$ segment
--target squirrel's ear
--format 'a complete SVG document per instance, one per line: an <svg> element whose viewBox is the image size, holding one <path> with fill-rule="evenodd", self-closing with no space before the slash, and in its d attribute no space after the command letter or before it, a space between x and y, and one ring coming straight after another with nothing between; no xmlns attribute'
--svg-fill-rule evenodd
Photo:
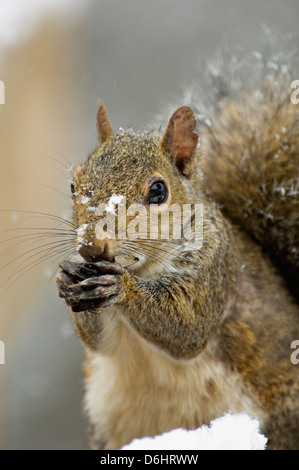
<svg viewBox="0 0 299 470"><path fill-rule="evenodd" d="M97 104L98 104L97 121L97 128L99 139L99 144L101 145L107 140L113 137L113 132L106 110L105 106L103 102L99 100Z"/></svg>
<svg viewBox="0 0 299 470"><path fill-rule="evenodd" d="M196 125L196 119L192 109L186 106L182 106L175 111L171 117L165 132L160 143L162 151L172 156L174 159L175 164L181 173L186 176L190 175L192 166L191 165L194 154L196 150L198 139L198 134L193 131Z"/></svg>

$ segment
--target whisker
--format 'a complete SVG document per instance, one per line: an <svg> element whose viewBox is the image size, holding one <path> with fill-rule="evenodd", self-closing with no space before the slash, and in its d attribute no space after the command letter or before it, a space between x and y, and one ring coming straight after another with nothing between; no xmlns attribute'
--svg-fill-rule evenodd
<svg viewBox="0 0 299 470"><path fill-rule="evenodd" d="M70 175L69 174L69 170L66 165L65 165L60 161L54 158L50 157L41 157L39 158L45 159L49 159L54 161L60 164L61 164L63 169L55 167L54 165L50 165L50 167L64 177L64 178L69 179Z"/></svg>
<svg viewBox="0 0 299 470"><path fill-rule="evenodd" d="M5 249L0 256L17 247L27 244L30 248L12 259L7 263L0 267L0 272L12 266L11 272L0 286L2 292L5 285L9 288L13 283L27 272L42 263L49 261L53 262L59 259L63 255L66 259L76 253L75 243L77 232L77 227L73 222L63 217L51 213L28 210L18 210L0 209L4 213L18 213L33 219L46 219L49 223L45 225L55 222L56 227L44 227L37 224L31 227L14 227L1 231L4 233L9 233L13 236L8 237L0 242ZM38 246L30 247L31 243L38 243Z"/></svg>
<svg viewBox="0 0 299 470"><path fill-rule="evenodd" d="M73 249L68 251L69 254L67 256L67 251L64 255L64 260L68 261L73 255L77 254L77 250L75 249ZM56 275L58 270L58 265L56 270L49 279L50 280L48 281L53 280L54 276ZM59 256L55 257L53 261L52 262L53 265L54 261L56 262L56 260L60 259L60 253Z"/></svg>
<svg viewBox="0 0 299 470"><path fill-rule="evenodd" d="M62 242L59 240L53 242L49 242L43 245L39 245L38 247L35 247L23 253L16 257L5 265L0 268L0 272L12 264L16 261L25 256L27 256L27 258L19 265L22 265L28 259L28 255L29 255L29 257L32 252L34 256L40 254L41 252L45 252L49 251L49 249L57 248L55 247L65 246L70 245L68 246L73 246L73 242L71 240L67 242ZM37 250L41 250L39 249L44 248L43 250L36 253L34 252Z"/></svg>
<svg viewBox="0 0 299 470"><path fill-rule="evenodd" d="M161 243L154 243L141 240L138 242L140 246L141 246L148 251L153 251L157 253L160 253L168 255L173 255L177 247L177 243L173 243L172 246L164 245L164 241L162 246L161 247Z"/></svg>
<svg viewBox="0 0 299 470"><path fill-rule="evenodd" d="M6 280L0 285L0 289L1 288L7 283L9 283L6 288L5 293L9 288L9 287L25 274L43 262L44 262L50 259L55 255L57 255L52 261L53 264L56 260L60 259L61 254L64 253L66 257L66 259L70 258L74 253L75 255L76 250L74 249L66 251L63 249L64 250L56 251L45 257L44 256L39 258L38 260L34 261L29 265L14 273ZM20 274L17 277L16 276L15 278L16 274ZM10 283L8 282L11 281Z"/></svg>
<svg viewBox="0 0 299 470"><path fill-rule="evenodd" d="M30 186L36 186L49 189L68 198L68 199L70 198L70 194L62 191L56 188L50 186L46 184L38 183L31 183Z"/></svg>
<svg viewBox="0 0 299 470"><path fill-rule="evenodd" d="M35 216L37 216L41 218L45 218L49 220L53 220L57 222L60 222L75 229L77 229L76 225L72 222L69 220L54 214L25 210L17 210L0 209L0 212L18 212L26 214L31 214Z"/></svg>
<svg viewBox="0 0 299 470"><path fill-rule="evenodd" d="M4 233L25 230L23 231L32 230L41 230L42 232L29 233L21 235L2 241L0 242L8 241L14 238L18 238L24 236L33 236L36 234L42 235L57 236L71 235L70 234L76 235L76 231L72 229L61 229L53 227L21 227L16 227L14 228L8 229L1 231Z"/></svg>
<svg viewBox="0 0 299 470"><path fill-rule="evenodd" d="M69 166L68 166L63 162L60 160L50 156L43 156L39 157L42 159L46 159L51 160L61 165L65 171L69 172ZM65 177L67 174L68 173L63 173L61 170L61 172Z"/></svg>
<svg viewBox="0 0 299 470"><path fill-rule="evenodd" d="M129 256L132 256L132 249L131 251L129 246L129 250L127 247L122 247L122 253ZM140 255L138 254L145 254L141 251L143 250L136 250L136 246L135 245L134 254ZM146 254L146 256L154 261L156 261L156 259L150 254ZM148 273L150 272L148 267L144 267Z"/></svg>
<svg viewBox="0 0 299 470"><path fill-rule="evenodd" d="M127 246L130 246L128 247L133 248L134 252L143 254L146 257L150 259L155 262L158 262L164 269L169 270L169 267L163 259L163 261L156 256L155 255L152 249L148 248L145 246L138 246L138 244L133 242L127 242Z"/></svg>
<svg viewBox="0 0 299 470"><path fill-rule="evenodd" d="M136 232L136 238L132 237L127 237L129 240L148 243L161 245L162 243L173 244L178 244L178 242L183 239L182 238L178 239L172 238L151 238L151 233L149 232L143 232L145 233L140 232ZM140 238L137 237L141 236L140 237Z"/></svg>
<svg viewBox="0 0 299 470"><path fill-rule="evenodd" d="M53 238L52 235L53 234L47 235L26 234L28 235L22 235L10 238L11 239L4 240L0 242L0 244L6 242L22 238L19 242L15 243L11 246L10 246L0 254L0 257L3 256L10 251L23 244L33 241L38 240L43 241L41 240L45 240L48 238ZM71 237L70 235L65 236L64 234L63 236L63 240L68 242L72 242L75 243L75 237ZM61 235L54 235L54 237L59 236Z"/></svg>
<svg viewBox="0 0 299 470"><path fill-rule="evenodd" d="M7 267L22 257L26 256L26 258L19 263L15 268L13 275L25 268L21 268L22 265L32 259L32 262L34 262L34 258L42 254L42 256L38 259L48 259L48 256L43 256L50 252L50 257L52 253L54 256L57 252L62 253L66 252L72 248L75 251L74 247L72 243L66 243L56 242L58 243L54 246L46 248L43 248L43 245L34 248L29 250L17 257L12 260L0 269L2 270ZM46 247L49 245L45 245Z"/></svg>
<svg viewBox="0 0 299 470"><path fill-rule="evenodd" d="M157 251L167 254L173 254L174 250L173 247L164 246L164 242L152 240L146 240L140 239L142 240L136 240L135 243L140 245L150 250ZM177 247L178 243L173 242L174 247ZM161 246L161 243L163 243L163 246ZM134 243L133 239L132 242Z"/></svg>
<svg viewBox="0 0 299 470"><path fill-rule="evenodd" d="M68 165L68 168L65 166L66 169L73 166L72 164L61 152L54 148L48 145L44 144L39 144L42 146L48 148L48 149L53 151L58 155L63 158L64 162ZM60 163L63 164L60 160L56 160ZM52 157L47 157L50 158Z"/></svg>

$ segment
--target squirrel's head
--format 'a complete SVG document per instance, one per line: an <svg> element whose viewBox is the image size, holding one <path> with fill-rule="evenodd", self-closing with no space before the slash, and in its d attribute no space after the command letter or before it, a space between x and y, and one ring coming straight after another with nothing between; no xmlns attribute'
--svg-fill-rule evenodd
<svg viewBox="0 0 299 470"><path fill-rule="evenodd" d="M139 239L160 238L150 237L150 228L148 223L154 214L169 211L170 206L180 208L185 204L194 202L193 191L196 180L195 159L198 137L194 130L196 123L195 116L189 107L183 106L174 112L162 137L155 133L135 133L130 130L120 130L114 135L103 102L98 102L97 127L99 139L99 147L87 160L84 164L76 168L72 184L74 215L77 226L77 250L86 261L93 262L102 259L114 260L117 255L129 254L129 258L142 258L130 249L137 237L131 233L130 241L126 245L124 240L128 234L123 232L124 226L119 224L121 216L126 217L125 229L137 227ZM171 226L175 218L171 212Z"/></svg>

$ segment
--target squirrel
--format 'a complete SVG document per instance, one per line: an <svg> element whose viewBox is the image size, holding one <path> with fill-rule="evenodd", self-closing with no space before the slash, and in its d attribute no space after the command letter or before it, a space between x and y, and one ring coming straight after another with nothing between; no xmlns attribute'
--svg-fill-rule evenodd
<svg viewBox="0 0 299 470"><path fill-rule="evenodd" d="M135 438L156 435L175 428L194 429L227 412L244 412L259 420L261 430L268 439L267 449L299 449L299 368L290 360L292 341L299 339L298 283L299 279L299 107L290 101L291 72L277 61L271 65L267 60L253 82L242 85L242 79L230 83L212 69L213 111L205 116L193 93L185 104L174 111L163 133L152 131L136 132L130 129L113 132L104 104L98 101L97 124L99 145L83 164L76 167L71 185L77 255L71 260L62 260L56 281L59 296L65 299L76 331L86 351L84 404L89 422L90 449L118 449ZM100 215L113 215L119 221L121 204L125 200L127 206L136 207L150 219L150 209L160 213L160 218L172 207L192 207L188 221L195 228L195 204L202 208L202 237L198 239L150 237L148 224L137 237L115 236L99 236ZM131 212L124 224L136 223ZM168 225L174 229L173 214ZM102 205L105 210L100 214L96 209ZM256 52L254 60L262 60Z"/></svg>

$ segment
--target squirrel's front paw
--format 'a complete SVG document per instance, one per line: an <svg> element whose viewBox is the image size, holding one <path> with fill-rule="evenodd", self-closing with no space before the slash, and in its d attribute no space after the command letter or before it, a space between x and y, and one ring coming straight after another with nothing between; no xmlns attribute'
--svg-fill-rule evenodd
<svg viewBox="0 0 299 470"><path fill-rule="evenodd" d="M67 304L72 308L73 312L78 312L99 307L103 308L112 305L120 298L122 291L122 286L121 277L124 272L123 267L119 264L114 262L104 261L98 263L76 264L69 261L64 261L58 265L61 269L56 280L60 297L64 298Z"/></svg>

